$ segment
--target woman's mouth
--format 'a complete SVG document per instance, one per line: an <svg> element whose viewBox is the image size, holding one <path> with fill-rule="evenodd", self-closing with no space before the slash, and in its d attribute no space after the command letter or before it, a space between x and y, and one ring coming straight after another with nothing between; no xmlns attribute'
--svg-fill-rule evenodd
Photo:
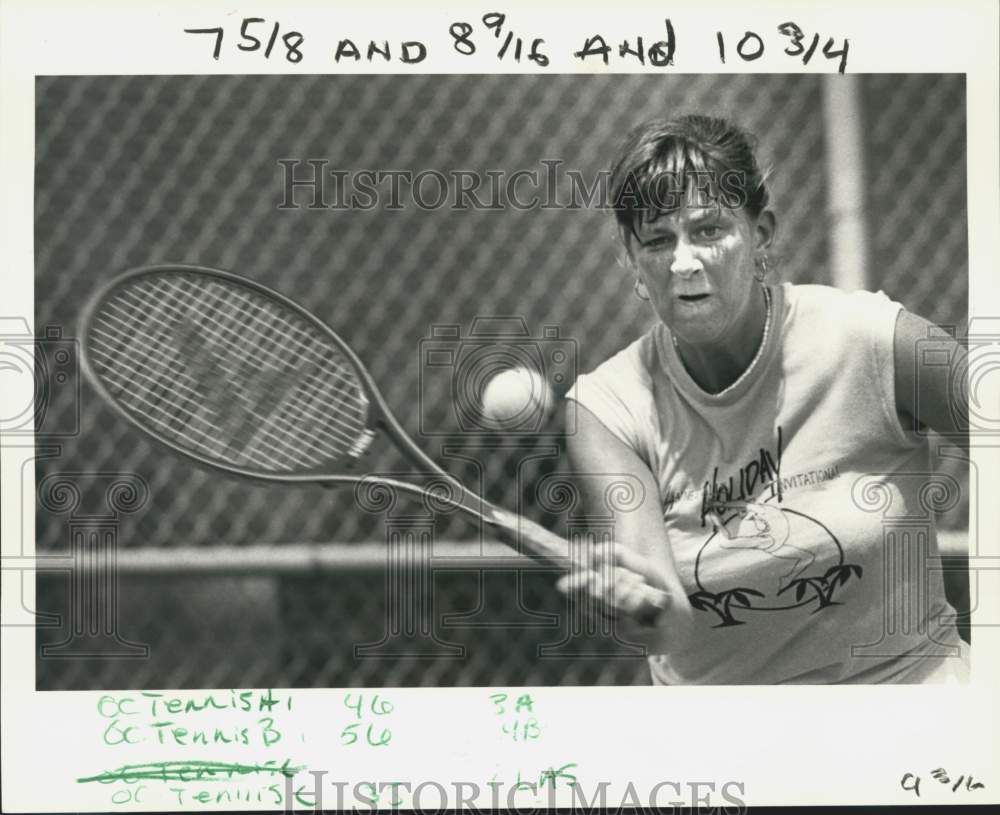
<svg viewBox="0 0 1000 815"><path fill-rule="evenodd" d="M678 295L679 300L685 303L698 303L705 300L710 296L706 293L702 293L700 294L688 294Z"/></svg>

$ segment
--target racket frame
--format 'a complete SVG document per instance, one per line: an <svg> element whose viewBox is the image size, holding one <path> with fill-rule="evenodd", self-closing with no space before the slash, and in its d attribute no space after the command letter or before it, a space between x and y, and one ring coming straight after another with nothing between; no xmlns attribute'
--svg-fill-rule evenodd
<svg viewBox="0 0 1000 815"><path fill-rule="evenodd" d="M146 435L173 452L210 468L257 482L296 484L313 483L331 487L341 485L381 485L452 507L488 524L507 542L516 542L519 553L546 564L563 568L574 563L581 568L590 568L572 556L568 541L531 520L493 504L468 489L420 449L391 412L375 382L358 356L328 325L287 296L267 286L234 273L197 265L166 263L133 268L116 276L101 286L85 304L80 322L81 367L87 379L115 412ZM269 298L298 315L331 340L354 369L367 401L365 423L369 436L354 454L352 450L338 466L347 469L357 466L370 446L375 430L382 430L421 476L431 474L446 481L449 491L429 490L416 484L372 474L349 475L345 474L261 472L216 460L175 443L134 417L105 386L91 362L90 335L96 314L111 294L123 285L147 276L161 275L168 272L177 272L219 279ZM665 594L649 587L634 616L644 626L652 626L668 601Z"/></svg>
<svg viewBox="0 0 1000 815"><path fill-rule="evenodd" d="M86 303L80 319L81 367L88 380L119 416L170 451L196 461L204 466L257 482L279 482L289 484L320 484L326 486L380 484L417 497L431 496L434 500L458 509L493 526L508 526L511 514L473 492L445 470L419 448L394 416L371 375L355 352L323 321L287 296L265 285L235 273L196 265L167 263L133 268L118 275L101 286ZM365 424L370 437L364 440L357 453L349 452L337 466L350 470L361 465L376 430L383 430L420 476L432 475L447 482L449 492L428 489L417 484L370 473L356 474L261 472L220 461L178 444L167 437L154 431L122 406L118 398L111 393L95 370L90 353L90 334L96 316L107 299L121 287L145 277L152 277L174 272L223 280L239 288L249 289L276 302L306 321L316 330L329 339L352 366L366 400Z"/></svg>

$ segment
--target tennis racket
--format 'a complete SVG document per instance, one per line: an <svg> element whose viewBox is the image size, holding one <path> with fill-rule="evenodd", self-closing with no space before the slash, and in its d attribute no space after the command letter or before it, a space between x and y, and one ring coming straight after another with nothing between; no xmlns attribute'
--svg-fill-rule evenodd
<svg viewBox="0 0 1000 815"><path fill-rule="evenodd" d="M424 453L395 419L366 368L345 342L316 317L278 292L231 273L193 266L158 265L125 272L98 291L85 308L80 333L83 370L104 399L128 421L175 452L227 473L272 482L341 485L381 484L461 511L469 520L486 523L502 540L520 542L524 554L554 565L567 566L570 554L567 541L532 521L492 504L466 488ZM434 476L422 484L364 473L361 461L381 431L418 472ZM625 604L634 618L647 626L653 623L667 600L663 593L645 584Z"/></svg>

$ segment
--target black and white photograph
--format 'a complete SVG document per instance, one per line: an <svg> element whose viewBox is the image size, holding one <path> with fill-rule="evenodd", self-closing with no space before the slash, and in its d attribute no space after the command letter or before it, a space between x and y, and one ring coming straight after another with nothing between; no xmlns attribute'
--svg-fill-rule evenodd
<svg viewBox="0 0 1000 815"><path fill-rule="evenodd" d="M951 376L963 366L954 327L967 323L964 82L960 75L696 77L41 77L36 86L36 325L51 326L48 357L72 336L82 359L44 417L55 433L78 428L58 456L38 462L38 551L78 547L117 568L117 593L92 609L116 619L72 621L66 575L44 580L39 594L67 625L39 629L39 689L247 686L304 687L485 685L861 683L963 681L969 657L967 575L960 570L968 523L968 476ZM80 529L83 518L114 513L113 535ZM91 649L97 659L50 659ZM928 572L943 552L949 571ZM522 569L517 554L542 560Z"/></svg>
<svg viewBox="0 0 1000 815"><path fill-rule="evenodd" d="M882 803L984 803L995 799L995 742L984 732L969 736L982 764L927 759L918 717L891 734L876 722L895 705L943 705L995 682L990 628L982 541L993 535L988 466L975 453L1000 427L995 401L995 327L971 297L976 178L971 104L984 82L961 70L852 70L856 33L793 22L724 25L701 45L719 71L679 69L685 26L652 12L645 38L580 38L572 72L549 70L553 41L529 35L530 13L458 13L437 39L325 36L326 64L313 63L320 38L286 16L175 14L186 70L37 72L29 78L31 203L7 227L30 247L30 310L4 309L0 372L19 396L4 402L4 546L5 636L29 642L18 691L78 722L54 754L79 756L65 774L82 811L453 807L463 794L412 794L431 779L472 785L499 807L592 803L605 782L633 787L641 805L738 807L803 795L765 771L761 788L707 746L728 729L736 740L780 709L767 743L811 710L821 731L850 709L903 749L878 780L858 781ZM667 722L669 706L687 705L687 756L671 774L614 747L573 722L584 707L627 740L644 716ZM422 71L440 39L455 59L487 53L513 72ZM950 745L968 708L935 722ZM716 773L706 801L689 769L704 766ZM790 67L757 69L757 48L780 54ZM254 70L215 69L221 56L258 59ZM433 748L459 768L449 775L422 752ZM857 802L846 793L800 803Z"/></svg>

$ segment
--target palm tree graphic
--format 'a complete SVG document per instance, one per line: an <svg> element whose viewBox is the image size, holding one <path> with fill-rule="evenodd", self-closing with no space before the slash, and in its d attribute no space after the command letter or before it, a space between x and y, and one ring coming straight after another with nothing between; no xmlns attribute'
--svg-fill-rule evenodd
<svg viewBox="0 0 1000 815"><path fill-rule="evenodd" d="M813 593L812 599L817 599L819 603L812 613L816 612L823 608L842 604L833 600L833 596L837 589L845 585L852 575L860 579L863 572L862 566L851 564L842 564L830 568L821 576L797 578L776 593L779 595L790 589L794 588L796 601L802 601L807 591L811 589Z"/></svg>
<svg viewBox="0 0 1000 815"><path fill-rule="evenodd" d="M706 611L712 611L720 617L720 623L712 628L741 625L745 622L734 618L732 611L733 604L746 609L751 608L750 596L764 597L764 593L748 588L738 587L715 594L707 591L700 591L688 596L689 600L696 609Z"/></svg>

